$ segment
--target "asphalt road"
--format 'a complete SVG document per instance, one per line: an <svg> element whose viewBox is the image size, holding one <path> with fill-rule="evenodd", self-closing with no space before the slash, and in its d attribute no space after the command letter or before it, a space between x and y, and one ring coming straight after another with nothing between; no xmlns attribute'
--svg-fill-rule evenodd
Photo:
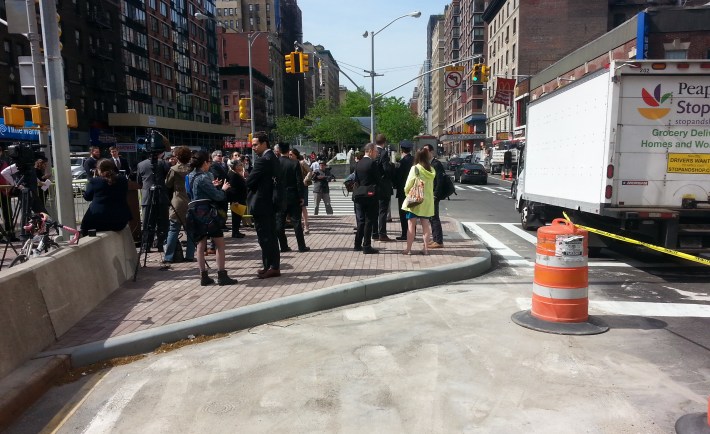
<svg viewBox="0 0 710 434"><path fill-rule="evenodd" d="M521 230L509 196L509 183L491 178L487 186L459 186L457 197L442 203L442 213L460 220L471 234L482 239L493 254L494 266L487 276L262 326L221 339L145 359L86 377L82 381L53 389L8 432L13 433L38 432L212 432L450 432L493 433L501 432L567 433L579 428L579 432L669 433L680 415L706 411L710 378L710 270L664 257L635 252L603 250L601 257L590 259L590 314L611 326L609 332L594 336L560 336L531 331L511 323L510 314L529 308L536 234Z"/></svg>

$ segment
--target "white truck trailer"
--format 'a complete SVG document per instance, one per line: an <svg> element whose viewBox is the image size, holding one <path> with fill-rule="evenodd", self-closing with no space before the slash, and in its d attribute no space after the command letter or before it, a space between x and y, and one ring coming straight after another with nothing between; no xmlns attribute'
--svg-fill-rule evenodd
<svg viewBox="0 0 710 434"><path fill-rule="evenodd" d="M538 227L567 211L575 222L666 247L694 253L710 253L710 61L648 61L612 62L607 69L598 71L532 102L528 105L526 143L514 205L520 214L522 226L527 229ZM600 239L590 240L590 246L598 248Z"/></svg>

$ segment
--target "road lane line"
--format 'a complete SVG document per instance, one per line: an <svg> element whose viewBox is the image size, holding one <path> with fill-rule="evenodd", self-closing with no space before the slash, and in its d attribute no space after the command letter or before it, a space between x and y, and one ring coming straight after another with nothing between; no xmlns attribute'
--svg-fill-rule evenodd
<svg viewBox="0 0 710 434"><path fill-rule="evenodd" d="M469 222L464 222L463 225L467 227L473 232L490 248L494 250L505 259L508 264L519 266L531 266L534 264L515 252L489 233L481 228L479 225Z"/></svg>
<svg viewBox="0 0 710 434"><path fill-rule="evenodd" d="M710 318L710 305L693 304L683 303L663 303L641 302L613 301L599 301L589 300L589 310L596 314L600 313L629 316L658 317L689 317ZM517 298L516 303L521 310L526 310L531 308L531 298Z"/></svg>
<svg viewBox="0 0 710 434"><path fill-rule="evenodd" d="M506 229L527 241L534 245L537 245L537 237L532 235L526 231L512 223L501 223L500 225Z"/></svg>

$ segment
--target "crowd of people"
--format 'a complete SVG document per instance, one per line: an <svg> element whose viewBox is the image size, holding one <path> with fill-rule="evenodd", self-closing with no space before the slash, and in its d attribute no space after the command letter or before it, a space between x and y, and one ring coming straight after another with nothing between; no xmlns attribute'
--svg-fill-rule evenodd
<svg viewBox="0 0 710 434"><path fill-rule="evenodd" d="M205 257L214 254L217 267L216 284L223 285L238 283L226 271L224 230L231 231L231 238L241 239L247 235L241 229L248 224L254 228L261 251L262 265L256 276L262 279L281 276L281 253L291 251L285 229L293 227L298 252L310 252L305 235L309 233L308 190L312 184L315 203L314 214L319 215L321 201L327 214L334 214L330 199L330 183L336 180L327 167L328 153L304 155L286 143L271 144L266 132L258 132L253 135L252 149L257 156L253 163L237 151L226 157L219 149L210 154L183 146L174 147L169 158L164 158L163 150L155 151L137 165L134 175L140 187L145 251L155 248L164 254L163 263L196 262L202 285L214 284L216 280L209 276ZM350 149L346 158L350 174L349 179L354 182L353 199L356 222L353 250L368 254L380 253L371 242L406 241L405 255L416 254L413 247L418 224L423 230L423 247L417 253L428 254L429 249L443 247L441 223L438 217L441 186L445 173L431 146L421 148L412 156L413 143L406 141L400 142L401 156L398 162L393 162L385 135L378 134L374 143L365 144L361 152ZM126 199L131 167L115 148L110 148L110 158L101 158L97 148L93 148L84 165L89 179L83 195L90 204L81 222L82 235L96 231L121 231L132 218ZM391 199L394 191L399 212L400 234L390 239L386 224L391 221ZM416 184L424 196L418 204L408 200L407 196ZM39 184L44 181L44 162L38 161L35 167ZM184 252L180 240L182 232L186 240ZM227 227L227 216L231 210L231 227ZM249 221L242 219L246 209L250 217Z"/></svg>

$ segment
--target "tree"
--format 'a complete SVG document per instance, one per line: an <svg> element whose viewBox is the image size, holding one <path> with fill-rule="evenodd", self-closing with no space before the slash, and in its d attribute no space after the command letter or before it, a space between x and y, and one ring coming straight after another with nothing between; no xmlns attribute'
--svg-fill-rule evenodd
<svg viewBox="0 0 710 434"><path fill-rule="evenodd" d="M370 115L370 94L362 88L359 88L355 91L347 91L345 101L341 107L341 113L346 116L353 117L365 117Z"/></svg>
<svg viewBox="0 0 710 434"><path fill-rule="evenodd" d="M300 136L307 134L307 125L304 119L288 115L276 118L276 126L273 132L276 139L288 142L295 141Z"/></svg>
<svg viewBox="0 0 710 434"><path fill-rule="evenodd" d="M362 131L358 122L347 116L336 113L322 117L315 122L309 131L310 138L319 143L323 143L341 145L360 143L366 139L366 135Z"/></svg>
<svg viewBox="0 0 710 434"><path fill-rule="evenodd" d="M422 131L424 126L423 120L414 114L401 98L389 97L382 100L382 106L377 117L377 130L385 135L389 143L398 143L403 140L410 140Z"/></svg>

